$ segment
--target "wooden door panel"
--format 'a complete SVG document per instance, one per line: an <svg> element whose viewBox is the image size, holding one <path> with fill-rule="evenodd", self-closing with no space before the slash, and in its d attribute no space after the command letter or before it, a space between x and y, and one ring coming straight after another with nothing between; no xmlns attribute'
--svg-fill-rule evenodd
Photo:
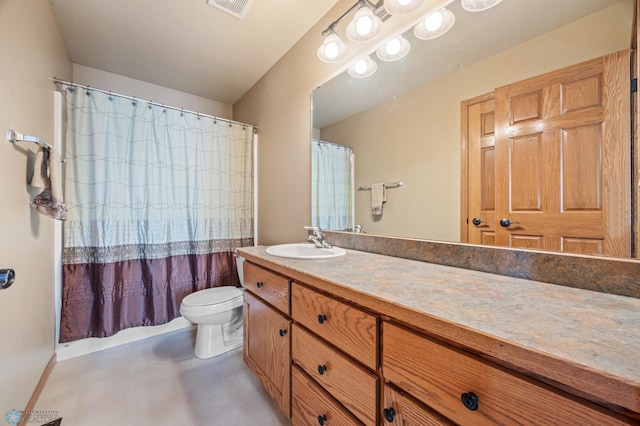
<svg viewBox="0 0 640 426"><path fill-rule="evenodd" d="M495 232L493 231L481 231L481 240L480 244L487 245L495 245Z"/></svg>
<svg viewBox="0 0 640 426"><path fill-rule="evenodd" d="M604 248L604 243L602 239L598 239L576 238L567 237L562 239L562 251L581 254L594 255L599 255L603 254Z"/></svg>
<svg viewBox="0 0 640 426"><path fill-rule="evenodd" d="M494 102L492 98L484 99L476 101L470 101L468 105L464 106L468 123L466 133L468 144L468 181L467 185L468 191L468 211L463 212L463 218L467 218L468 223L463 228L467 234L462 236L462 240L473 244L494 245L495 239L495 172L496 168L495 145L495 121ZM472 222L474 218L481 222L477 225Z"/></svg>
<svg viewBox="0 0 640 426"><path fill-rule="evenodd" d="M511 159L511 167L510 204L510 210L514 212L522 211L533 212L542 210L541 200L543 166L544 162L543 149L542 134L535 134L511 139L510 143Z"/></svg>
<svg viewBox="0 0 640 426"><path fill-rule="evenodd" d="M631 243L630 194L630 173L629 94L624 93L628 86L629 51L623 51L496 89L495 106L496 222L505 217L515 225L496 228L496 245L617 256L630 256Z"/></svg>
<svg viewBox="0 0 640 426"><path fill-rule="evenodd" d="M511 237L510 244L512 247L526 249L543 249L543 237L539 235L528 235L512 234Z"/></svg>
<svg viewBox="0 0 640 426"><path fill-rule="evenodd" d="M598 106L603 106L602 87L602 75L594 75L589 77L562 84L562 114L589 107Z"/></svg>
<svg viewBox="0 0 640 426"><path fill-rule="evenodd" d="M480 181L480 211L493 215L495 211L495 149L493 145L481 148Z"/></svg>
<svg viewBox="0 0 640 426"><path fill-rule="evenodd" d="M602 123L590 125L573 128L564 128L561 139L562 149L562 163L560 168L562 176L562 211L582 211L587 210L602 211L602 169L601 164L602 142Z"/></svg>

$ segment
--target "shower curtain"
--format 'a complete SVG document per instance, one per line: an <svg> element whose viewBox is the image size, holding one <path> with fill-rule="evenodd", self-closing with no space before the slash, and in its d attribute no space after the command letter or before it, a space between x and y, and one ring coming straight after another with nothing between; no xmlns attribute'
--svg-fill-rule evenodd
<svg viewBox="0 0 640 426"><path fill-rule="evenodd" d="M70 214L64 226L62 306L61 310L60 343L90 337L106 337L128 327L163 324L179 316L179 308L182 298L191 292L210 287L239 284L235 269L234 248L253 245L253 210L252 179L253 127L232 123L83 88L67 87L65 93L67 112L65 200Z"/></svg>
<svg viewBox="0 0 640 426"><path fill-rule="evenodd" d="M353 226L353 192L354 188L353 175L353 165L354 157L352 148L318 140L312 140L312 225L329 230L351 230Z"/></svg>

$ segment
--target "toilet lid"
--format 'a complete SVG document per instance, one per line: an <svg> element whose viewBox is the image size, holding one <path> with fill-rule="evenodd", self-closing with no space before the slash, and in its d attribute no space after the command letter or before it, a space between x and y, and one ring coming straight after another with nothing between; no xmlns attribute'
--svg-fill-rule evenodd
<svg viewBox="0 0 640 426"><path fill-rule="evenodd" d="M211 305L225 302L240 296L242 295L242 291L238 288L231 286L225 286L221 287L218 287L201 290L190 294L183 298L182 304L193 306Z"/></svg>

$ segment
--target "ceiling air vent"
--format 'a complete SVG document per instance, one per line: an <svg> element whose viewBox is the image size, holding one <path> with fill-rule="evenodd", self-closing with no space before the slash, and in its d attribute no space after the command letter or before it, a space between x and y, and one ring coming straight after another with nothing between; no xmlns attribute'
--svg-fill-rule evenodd
<svg viewBox="0 0 640 426"><path fill-rule="evenodd" d="M253 0L207 0L208 4L221 10L239 19L243 19L247 12Z"/></svg>

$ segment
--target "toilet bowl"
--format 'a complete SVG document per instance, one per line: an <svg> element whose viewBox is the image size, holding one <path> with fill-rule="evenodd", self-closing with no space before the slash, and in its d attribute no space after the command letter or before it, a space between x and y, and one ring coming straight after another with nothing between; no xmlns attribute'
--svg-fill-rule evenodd
<svg viewBox="0 0 640 426"><path fill-rule="evenodd" d="M194 354L199 358L204 359L219 355L242 346L243 340L243 289L230 286L223 286L197 291L183 298L180 308L181 315L191 322L197 325L196 340L194 347ZM241 275L243 258L236 256L241 285L243 276Z"/></svg>

